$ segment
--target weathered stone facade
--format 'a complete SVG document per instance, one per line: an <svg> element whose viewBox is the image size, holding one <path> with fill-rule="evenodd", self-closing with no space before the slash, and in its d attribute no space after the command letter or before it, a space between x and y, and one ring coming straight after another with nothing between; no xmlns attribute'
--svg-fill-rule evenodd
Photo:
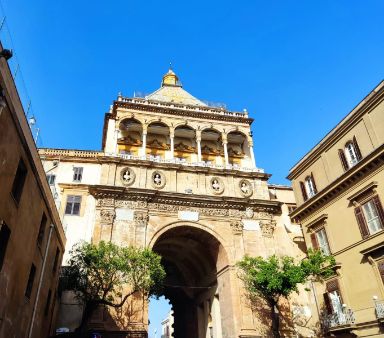
<svg viewBox="0 0 384 338"><path fill-rule="evenodd" d="M119 97L105 117L102 152L44 149L40 151L47 167L58 160L56 185L67 230L69 247L79 239L112 241L120 245L148 246L162 255L167 275L164 294L171 302L174 313L174 337L206 337L209 324L217 338L260 337L269 334L269 316L250 307L235 265L245 254L267 256L273 254L286 254L302 257L303 253L295 242L301 235L300 229L289 222L288 207L295 205L291 188L280 186L270 187L267 182L270 175L256 167L248 113L231 112L221 108L209 107L183 90L177 81L176 75L171 71L164 76L162 88L143 99ZM108 330L147 329L147 303L141 299L136 298L131 300L126 308L98 319L97 325ZM282 329L287 335L295 330L289 308L282 323ZM82 197L77 214L70 214L66 207L73 196ZM83 167L81 182L71 182L74 167ZM298 301L299 306L307 306L310 301L305 293ZM60 326L69 324L63 317Z"/></svg>

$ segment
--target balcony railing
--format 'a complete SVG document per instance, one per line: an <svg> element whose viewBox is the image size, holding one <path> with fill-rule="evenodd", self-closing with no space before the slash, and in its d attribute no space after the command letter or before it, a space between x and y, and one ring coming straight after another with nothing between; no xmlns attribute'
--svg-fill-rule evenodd
<svg viewBox="0 0 384 338"><path fill-rule="evenodd" d="M220 165L214 164L210 162L209 163L205 162L189 162L185 160L181 160L176 158L174 159L164 159L159 156L150 155L144 156L140 156L129 154L119 154L107 153L106 156L116 156L124 159L131 160L141 160L150 161L158 163L170 163L179 164L185 166L194 166L211 168L236 170L250 172L255 172L264 173L264 170L260 168L256 168L242 167L238 165L234 164L230 164L226 166L224 165Z"/></svg>
<svg viewBox="0 0 384 338"><path fill-rule="evenodd" d="M375 307L376 317L381 320L384 320L384 300L375 300Z"/></svg>
<svg viewBox="0 0 384 338"><path fill-rule="evenodd" d="M355 317L354 313L351 309L345 308L344 308L342 312L337 312L330 314L328 314L324 315L323 320L324 327L328 330L336 329L340 327L350 326L354 324L355 324Z"/></svg>

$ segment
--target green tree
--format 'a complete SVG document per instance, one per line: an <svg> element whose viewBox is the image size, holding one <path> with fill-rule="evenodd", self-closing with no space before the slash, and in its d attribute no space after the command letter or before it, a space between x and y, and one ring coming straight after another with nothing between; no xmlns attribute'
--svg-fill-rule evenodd
<svg viewBox="0 0 384 338"><path fill-rule="evenodd" d="M274 337L280 338L279 327L279 300L283 298L287 299L292 292L298 292L298 285L306 282L310 280L322 280L334 274L333 268L335 264L335 260L333 256L326 256L320 251L309 250L307 257L299 262L296 262L292 257L286 256L279 257L275 255L271 256L266 259L259 257L252 257L246 256L237 264L240 269L240 277L244 282L251 300L258 297L264 298L270 308L272 323L272 330Z"/></svg>
<svg viewBox="0 0 384 338"><path fill-rule="evenodd" d="M97 244L82 242L78 244L74 245L70 253L71 258L68 265L64 270L63 275L67 283L67 289L73 290L78 298L85 307L81 324L79 330L85 329L87 321L94 310L100 305L104 305L116 308L122 307L130 295L140 293L147 297L153 295L158 296L160 292L162 283L165 277L165 272L161 263L161 257L148 248L120 247L110 242L101 241Z"/></svg>

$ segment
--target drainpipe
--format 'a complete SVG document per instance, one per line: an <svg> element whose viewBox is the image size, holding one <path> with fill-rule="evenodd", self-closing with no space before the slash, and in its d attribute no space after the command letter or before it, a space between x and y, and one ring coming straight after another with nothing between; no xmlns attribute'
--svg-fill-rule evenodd
<svg viewBox="0 0 384 338"><path fill-rule="evenodd" d="M43 280L44 272L47 258L51 239L52 232L54 228L53 224L50 225L50 230L46 247L43 262L40 276L39 281L37 292L33 308L32 318L31 320L28 338L31 338L33 330L35 317L36 315L36 311L38 303L40 293Z"/></svg>

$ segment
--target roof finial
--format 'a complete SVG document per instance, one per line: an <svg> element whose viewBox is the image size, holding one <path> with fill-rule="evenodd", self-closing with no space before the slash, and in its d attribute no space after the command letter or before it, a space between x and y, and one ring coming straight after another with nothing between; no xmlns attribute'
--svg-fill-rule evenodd
<svg viewBox="0 0 384 338"><path fill-rule="evenodd" d="M169 62L169 69L172 70L172 62Z"/></svg>

